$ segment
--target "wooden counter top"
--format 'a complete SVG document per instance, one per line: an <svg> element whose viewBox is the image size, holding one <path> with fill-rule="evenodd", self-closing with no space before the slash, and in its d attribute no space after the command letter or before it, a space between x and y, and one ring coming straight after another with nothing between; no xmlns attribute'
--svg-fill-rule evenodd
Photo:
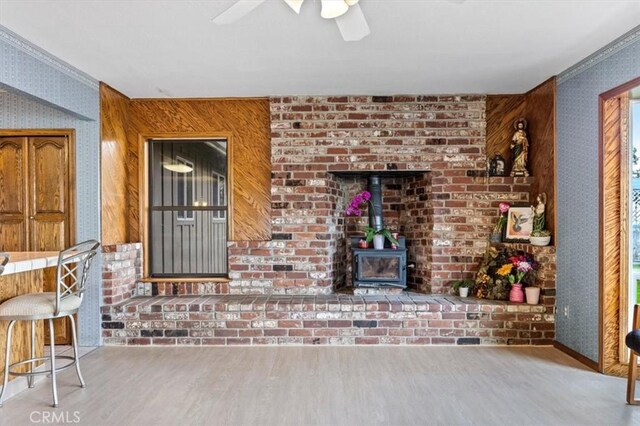
<svg viewBox="0 0 640 426"><path fill-rule="evenodd" d="M4 271L1 276L47 268L56 266L58 260L59 252L53 251L48 251L46 252L9 252L9 261L5 267Z"/></svg>

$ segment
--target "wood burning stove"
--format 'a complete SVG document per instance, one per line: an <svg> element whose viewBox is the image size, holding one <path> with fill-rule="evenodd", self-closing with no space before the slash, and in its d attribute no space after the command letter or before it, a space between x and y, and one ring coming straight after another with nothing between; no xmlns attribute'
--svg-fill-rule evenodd
<svg viewBox="0 0 640 426"><path fill-rule="evenodd" d="M353 287L378 288L383 288L387 287L396 288L406 288L407 278L407 253L404 236L398 238L399 245L396 249L388 248L381 250L357 248L360 237L352 237L353 275Z"/></svg>

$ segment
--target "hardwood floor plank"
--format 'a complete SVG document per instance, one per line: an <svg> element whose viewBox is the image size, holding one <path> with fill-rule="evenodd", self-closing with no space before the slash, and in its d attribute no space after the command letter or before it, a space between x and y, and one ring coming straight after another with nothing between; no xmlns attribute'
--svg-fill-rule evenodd
<svg viewBox="0 0 640 426"><path fill-rule="evenodd" d="M595 373L553 347L230 347L182 348L102 347L82 358L82 368L89 387L80 389L74 371L68 370L58 375L60 408L50 409L49 381L45 380L9 400L0 411L0 424L28 425L31 412L78 413L81 425L322 425L468 425L522 424L531 425L563 425L640 424L640 408L625 405L625 380Z"/></svg>

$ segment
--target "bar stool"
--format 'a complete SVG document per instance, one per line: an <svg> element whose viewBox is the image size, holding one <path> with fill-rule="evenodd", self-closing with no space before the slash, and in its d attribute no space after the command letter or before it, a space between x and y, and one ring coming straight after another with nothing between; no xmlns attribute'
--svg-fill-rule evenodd
<svg viewBox="0 0 640 426"><path fill-rule="evenodd" d="M0 276L3 272L5 267L9 260L9 254L5 252L0 252Z"/></svg>
<svg viewBox="0 0 640 426"><path fill-rule="evenodd" d="M56 373L74 365L82 388L86 386L80 370L76 331L76 325L74 317L81 305L90 266L99 246L98 242L94 240L88 240L60 252L56 270L56 292L26 294L12 298L0 304L0 321L10 321L7 329L3 386L0 395L0 407L2 406L4 393L7 387L9 375L20 376L26 376L29 388L34 386L34 375L51 374L53 400L53 407L58 407L58 402L56 380ZM10 364L10 354L12 330L15 322L20 320L31 321L31 358ZM53 320L69 316L71 323L73 350L73 356L55 356L55 336ZM50 357L35 357L36 335L35 320L48 320L50 341ZM34 371L36 362L50 360L50 369ZM15 367L30 364L30 372L20 372L12 371ZM56 365L58 359L64 359L72 361L60 367Z"/></svg>

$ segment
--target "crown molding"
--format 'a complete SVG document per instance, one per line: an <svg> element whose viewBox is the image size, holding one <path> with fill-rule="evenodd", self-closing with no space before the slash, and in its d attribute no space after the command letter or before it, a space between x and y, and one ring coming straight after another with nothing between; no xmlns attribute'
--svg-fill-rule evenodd
<svg viewBox="0 0 640 426"><path fill-rule="evenodd" d="M99 82L92 77L35 45L5 27L0 25L0 41L4 42L18 49L39 61L59 71L72 78L78 82L95 90L99 90Z"/></svg>
<svg viewBox="0 0 640 426"><path fill-rule="evenodd" d="M589 69L627 47L639 41L640 41L640 26L638 26L607 45L558 75L557 82L559 84L576 76Z"/></svg>

